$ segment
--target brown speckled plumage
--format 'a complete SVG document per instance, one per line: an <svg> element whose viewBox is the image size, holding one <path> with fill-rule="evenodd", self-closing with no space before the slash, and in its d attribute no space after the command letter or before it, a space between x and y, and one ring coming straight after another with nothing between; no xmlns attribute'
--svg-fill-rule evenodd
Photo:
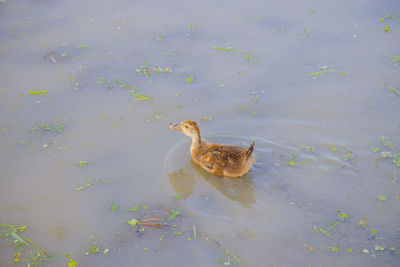
<svg viewBox="0 0 400 267"><path fill-rule="evenodd" d="M200 130L195 121L184 121L177 124L170 124L170 128L181 131L186 135L192 138L192 142L190 151L193 161L209 172L218 176L238 177L243 175L250 170L255 161L254 148L254 142L247 148L243 148L238 146L214 144L201 139Z"/></svg>

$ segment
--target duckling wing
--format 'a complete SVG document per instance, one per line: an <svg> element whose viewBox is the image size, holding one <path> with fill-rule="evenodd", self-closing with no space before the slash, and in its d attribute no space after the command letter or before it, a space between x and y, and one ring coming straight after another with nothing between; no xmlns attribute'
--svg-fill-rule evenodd
<svg viewBox="0 0 400 267"><path fill-rule="evenodd" d="M210 147L203 152L202 160L206 162L211 164L221 166L219 167L223 168L228 165L234 164L238 161L239 161L242 155L241 150L240 148L234 146L220 145L211 145Z"/></svg>

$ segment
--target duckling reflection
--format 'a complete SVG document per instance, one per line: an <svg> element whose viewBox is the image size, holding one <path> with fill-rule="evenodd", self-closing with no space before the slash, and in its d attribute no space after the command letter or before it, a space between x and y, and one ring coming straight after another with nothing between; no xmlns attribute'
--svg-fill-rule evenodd
<svg viewBox="0 0 400 267"><path fill-rule="evenodd" d="M240 203L243 207L247 208L254 204L255 200L254 196L255 192L255 186L249 174L244 175L240 179L222 178L217 178L213 175L208 173L191 160L187 165L173 172L168 174L172 186L175 192L185 198L191 196L195 190L196 184L205 181L210 184L227 198L233 201Z"/></svg>

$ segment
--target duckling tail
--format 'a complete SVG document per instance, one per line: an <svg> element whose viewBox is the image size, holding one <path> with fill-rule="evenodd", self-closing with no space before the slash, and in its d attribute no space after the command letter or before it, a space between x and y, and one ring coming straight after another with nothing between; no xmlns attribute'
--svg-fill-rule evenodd
<svg viewBox="0 0 400 267"><path fill-rule="evenodd" d="M254 148L255 141L252 142L252 143L246 151L246 160L250 157L253 152Z"/></svg>

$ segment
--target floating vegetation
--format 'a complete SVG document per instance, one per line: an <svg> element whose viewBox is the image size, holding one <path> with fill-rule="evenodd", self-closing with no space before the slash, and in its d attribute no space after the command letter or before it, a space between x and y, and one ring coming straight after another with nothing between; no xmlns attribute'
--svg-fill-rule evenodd
<svg viewBox="0 0 400 267"><path fill-rule="evenodd" d="M392 63L394 66L398 66L400 62L400 57L391 55L389 54L386 55L392 58Z"/></svg>
<svg viewBox="0 0 400 267"><path fill-rule="evenodd" d="M46 96L50 90L40 90L38 91L30 91L29 94L31 95L35 95Z"/></svg>
<svg viewBox="0 0 400 267"><path fill-rule="evenodd" d="M389 32L391 30L389 26L387 24L384 29L384 32Z"/></svg>
<svg viewBox="0 0 400 267"><path fill-rule="evenodd" d="M210 116L206 117L203 117L200 119L202 122L207 121L211 121L212 119L212 117Z"/></svg>
<svg viewBox="0 0 400 267"><path fill-rule="evenodd" d="M87 45L78 45L74 47L78 48L86 48L89 46Z"/></svg>
<svg viewBox="0 0 400 267"><path fill-rule="evenodd" d="M339 250L340 249L336 246L333 246L329 248L331 252L338 252Z"/></svg>
<svg viewBox="0 0 400 267"><path fill-rule="evenodd" d="M168 210L168 211L170 215L168 218L168 221L174 220L176 216L180 215L182 213L178 210Z"/></svg>
<svg viewBox="0 0 400 267"><path fill-rule="evenodd" d="M233 257L236 261L238 263L241 265L243 265L242 261L234 254L232 250L227 250L224 252L228 255Z"/></svg>
<svg viewBox="0 0 400 267"><path fill-rule="evenodd" d="M378 196L377 199L380 201L378 202L382 202L386 201L386 198L383 194L382 196Z"/></svg>
<svg viewBox="0 0 400 267"><path fill-rule="evenodd" d="M337 224L342 221L342 222L347 221L347 220L349 217L349 215L343 212L341 212L338 210L336 210L338 219L334 222L329 221L329 228L326 230L323 229L319 227L315 226L314 229L314 230L322 232L325 235L329 236L331 235L329 232L336 227Z"/></svg>
<svg viewBox="0 0 400 267"><path fill-rule="evenodd" d="M400 154L396 154L396 155L393 154L395 149L396 149L396 145L389 139L385 136L381 136L378 138L382 143L383 145L393 151L382 151L379 156L378 159L392 158L392 162L395 166L400 167ZM397 179L396 172L395 173L393 182L395 183Z"/></svg>
<svg viewBox="0 0 400 267"><path fill-rule="evenodd" d="M212 48L217 50L229 52L239 53L248 54L248 52L239 50L238 49L234 49L231 47L224 48L213 46Z"/></svg>
<svg viewBox="0 0 400 267"><path fill-rule="evenodd" d="M378 153L379 149L380 148L375 147L371 148L371 151L376 153L377 151Z"/></svg>
<svg viewBox="0 0 400 267"><path fill-rule="evenodd" d="M154 226L158 227L169 226L168 224L164 224L156 223L154 222L163 221L165 220L162 218L157 218L139 219L134 218L130 220L129 219L128 224L134 226L140 225L138 226Z"/></svg>
<svg viewBox="0 0 400 267"><path fill-rule="evenodd" d="M80 185L76 186L76 190L79 191L80 191L89 187L93 186L95 184L91 183L86 183L88 184Z"/></svg>
<svg viewBox="0 0 400 267"><path fill-rule="evenodd" d="M168 73L172 72L172 69L167 67L165 68L163 68L159 66L152 66L154 67L149 66L146 62L143 62L136 71L138 74L147 76L148 77L152 77L152 74L155 73L157 74L162 73Z"/></svg>
<svg viewBox="0 0 400 267"><path fill-rule="evenodd" d="M388 86L389 89L392 89L390 90L396 94L396 95L400 96L400 92L391 86Z"/></svg>
<svg viewBox="0 0 400 267"><path fill-rule="evenodd" d="M118 79L115 79L111 81L109 81L102 77L101 76L98 80L98 84L102 85L103 84L108 84L107 89L110 89L116 86L120 87L121 88L131 89L129 93L130 94L133 96L135 96L135 100L140 101L140 100L144 100L153 101L153 98L149 96L144 94L138 93L138 90L132 89L136 86L125 83Z"/></svg>
<svg viewBox="0 0 400 267"><path fill-rule="evenodd" d="M89 245L88 244L88 249L89 250L85 251L85 255L98 254L106 254L110 251L109 250L105 245L100 245L94 240L94 236L92 234L91 239L91 241Z"/></svg>
<svg viewBox="0 0 400 267"><path fill-rule="evenodd" d="M337 221L333 223L331 222L329 222L330 227L326 230L321 229L323 228L317 228L317 226L315 230L317 230L317 229L324 234L328 236L330 236L329 232L340 222L338 221Z"/></svg>
<svg viewBox="0 0 400 267"><path fill-rule="evenodd" d="M195 225L193 223L193 237L196 241L197 239L197 230Z"/></svg>
<svg viewBox="0 0 400 267"><path fill-rule="evenodd" d="M184 233L182 232L174 232L173 235L182 235Z"/></svg>
<svg viewBox="0 0 400 267"><path fill-rule="evenodd" d="M100 85L104 84L108 84L107 90L108 89L110 89L116 86L121 87L119 88L124 88L131 89L135 87L135 86L127 84L118 79L117 78L111 81L104 79L106 78L100 77L97 83Z"/></svg>
<svg viewBox="0 0 400 267"><path fill-rule="evenodd" d="M63 265L63 267L66 267L68 263L68 267L76 267L78 266L77 263L78 265L77 261L76 261L71 258L70 258L69 254L66 254L65 257L65 261Z"/></svg>
<svg viewBox="0 0 400 267"><path fill-rule="evenodd" d="M341 214L339 211L337 215L340 220L345 221L347 220L349 216L345 213L343 211Z"/></svg>
<svg viewBox="0 0 400 267"><path fill-rule="evenodd" d="M394 143L385 136L381 136L377 138L385 145L383 146L385 146L389 148L390 149L395 149L396 147Z"/></svg>
<svg viewBox="0 0 400 267"><path fill-rule="evenodd" d="M136 90L133 90L129 93L132 95L136 97L138 101L143 100L153 101L153 98L147 95L142 94L140 93L136 93Z"/></svg>
<svg viewBox="0 0 400 267"><path fill-rule="evenodd" d="M302 145L298 148L301 150L301 149L305 149L309 152L314 152L314 147L312 146L308 146Z"/></svg>
<svg viewBox="0 0 400 267"><path fill-rule="evenodd" d="M361 227L366 227L367 226L367 222L365 216L363 216L363 218L356 224Z"/></svg>
<svg viewBox="0 0 400 267"><path fill-rule="evenodd" d="M147 210L147 206L139 204L136 205L136 206L130 209L129 209L125 211L132 212L130 211L137 212L138 212L142 214Z"/></svg>
<svg viewBox="0 0 400 267"><path fill-rule="evenodd" d="M78 81L77 83L74 77L73 79L72 77L71 82L74 84L71 86L69 86L69 88L73 87L76 91L80 89Z"/></svg>
<svg viewBox="0 0 400 267"><path fill-rule="evenodd" d="M302 165L309 164L309 162L297 162L295 161L296 155L296 153L293 153L289 158L288 156L289 162L285 162L285 165L290 166Z"/></svg>
<svg viewBox="0 0 400 267"><path fill-rule="evenodd" d="M223 51L235 53L246 54L245 60L250 61L251 61L256 64L258 64L258 63L254 58L253 54L249 52L236 49L234 49L231 47L223 48L215 46L214 46L211 48L221 51Z"/></svg>
<svg viewBox="0 0 400 267"><path fill-rule="evenodd" d="M389 14L388 14L384 16L385 19L394 20L400 21L400 17Z"/></svg>
<svg viewBox="0 0 400 267"><path fill-rule="evenodd" d="M182 196L178 194L176 194L175 193L174 198L178 200L183 198L182 197Z"/></svg>
<svg viewBox="0 0 400 267"><path fill-rule="evenodd" d="M118 209L118 204L114 203L112 203L110 207L110 210L113 211L117 211Z"/></svg>
<svg viewBox="0 0 400 267"><path fill-rule="evenodd" d="M330 73L347 74L351 74L348 72L341 71L330 69L323 69L323 70L316 72L305 74L308 76L316 76L321 75L325 73Z"/></svg>
<svg viewBox="0 0 400 267"><path fill-rule="evenodd" d="M347 161L352 160L354 157L351 151L350 151L346 153L343 153L342 155L343 159Z"/></svg>
<svg viewBox="0 0 400 267"><path fill-rule="evenodd" d="M35 243L30 239L26 237L21 234L27 228L25 226L18 227L14 225L2 224L0 226L0 238L6 241L9 246L14 245L15 252L14 257L10 262L15 263L23 263L27 266L37 266L54 260L58 257L59 253L55 254L52 254L45 250L41 248ZM30 256L26 256L27 253Z"/></svg>
<svg viewBox="0 0 400 267"><path fill-rule="evenodd" d="M83 160L79 161L78 161L77 165L78 163L78 166L83 167L87 165L88 164L87 161Z"/></svg>
<svg viewBox="0 0 400 267"><path fill-rule="evenodd" d="M190 83L194 82L194 78L192 77L190 77L186 79L187 84L188 83Z"/></svg>
<svg viewBox="0 0 400 267"><path fill-rule="evenodd" d="M65 123L65 121L61 122L51 123L44 123L36 125L35 127L27 131L31 134L37 132L43 134L46 132L48 132L54 129L54 132L58 133L62 133L63 131L63 126Z"/></svg>
<svg viewBox="0 0 400 267"><path fill-rule="evenodd" d="M311 29L307 28L304 28L304 34L302 38L304 40L308 39L309 37L310 39L311 33Z"/></svg>

